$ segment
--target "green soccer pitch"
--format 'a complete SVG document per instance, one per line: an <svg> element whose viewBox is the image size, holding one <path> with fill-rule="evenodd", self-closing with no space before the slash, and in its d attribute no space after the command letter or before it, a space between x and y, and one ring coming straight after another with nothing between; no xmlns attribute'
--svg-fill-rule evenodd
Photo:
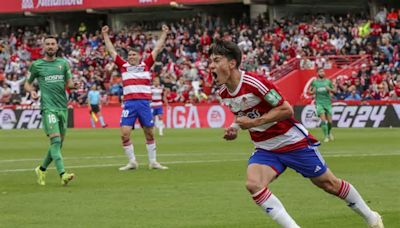
<svg viewBox="0 0 400 228"><path fill-rule="evenodd" d="M95 130L69 129L62 153L67 171L75 172L76 178L66 187L61 186L53 164L48 171L45 187L37 185L33 169L40 164L48 148L48 140L41 130L0 130L0 227L5 228L61 227L106 228L138 227L142 228L187 227L244 227L278 227L262 210L254 204L244 185L247 160L253 149L247 133L242 131L237 141L227 142L222 139L223 129L166 129L163 137L157 137L158 160L163 164L169 166L169 170L148 170L144 136L141 130L134 131L132 139L140 166L137 171L118 172L118 167L126 164L127 160L120 144L119 129L99 129ZM371 208L381 214L386 227L400 227L400 129L334 129L335 141L323 144L320 150L328 164L335 174L351 182L359 191ZM269 188L283 203L288 211L303 228L319 227L347 227L351 228L366 227L362 219L346 206L345 202L323 192L300 175L291 170L286 170ZM321 140L320 128L311 131Z"/></svg>

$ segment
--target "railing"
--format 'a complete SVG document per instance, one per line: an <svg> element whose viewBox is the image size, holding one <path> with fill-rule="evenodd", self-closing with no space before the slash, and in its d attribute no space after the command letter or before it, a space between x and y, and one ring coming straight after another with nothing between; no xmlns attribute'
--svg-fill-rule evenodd
<svg viewBox="0 0 400 228"><path fill-rule="evenodd" d="M275 81L283 77L293 71L299 69L300 61L301 60L297 58L293 58L286 63L271 71L270 75L274 80Z"/></svg>
<svg viewBox="0 0 400 228"><path fill-rule="evenodd" d="M361 55L363 56L358 56L359 58L346 67L336 72L329 77L331 78L335 78L339 76L340 75L344 75L351 76L351 72L360 68L362 64L366 64L368 65L370 58L370 56L368 55Z"/></svg>
<svg viewBox="0 0 400 228"><path fill-rule="evenodd" d="M351 68L357 67L364 63L368 64L369 56L367 55L332 55L328 56L324 56L320 57L323 58L332 64L332 67L341 68L335 75L339 75L342 73L339 73L347 70ZM293 58L286 63L271 71L270 76L276 81L295 70L300 70L300 63L301 59L297 58ZM307 58L314 61L318 58L314 56Z"/></svg>

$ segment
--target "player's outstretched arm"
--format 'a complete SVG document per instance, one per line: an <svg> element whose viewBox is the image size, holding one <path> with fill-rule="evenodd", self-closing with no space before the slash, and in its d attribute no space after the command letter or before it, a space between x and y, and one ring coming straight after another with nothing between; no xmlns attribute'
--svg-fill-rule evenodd
<svg viewBox="0 0 400 228"><path fill-rule="evenodd" d="M158 41L157 42L155 47L151 54L152 54L153 59L156 59L157 55L160 53L164 46L169 30L168 26L167 25L163 25L162 28L162 32Z"/></svg>
<svg viewBox="0 0 400 228"><path fill-rule="evenodd" d="M109 53L113 59L114 60L116 59L117 53L109 37L109 28L108 26L104 26L103 28L102 26L102 33L104 40L106 48L106 49Z"/></svg>
<svg viewBox="0 0 400 228"><path fill-rule="evenodd" d="M287 119L294 115L294 113L293 109L290 104L286 101L284 101L282 105L273 108L268 112L257 118L251 119L249 117L245 116L239 117L236 119L236 123L238 124L241 129L248 129L254 127L260 126L266 124Z"/></svg>

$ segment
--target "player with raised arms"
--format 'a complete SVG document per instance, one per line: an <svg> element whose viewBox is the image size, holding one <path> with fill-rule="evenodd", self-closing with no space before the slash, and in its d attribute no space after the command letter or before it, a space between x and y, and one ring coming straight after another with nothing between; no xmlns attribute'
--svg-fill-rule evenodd
<svg viewBox="0 0 400 228"><path fill-rule="evenodd" d="M129 160L127 165L119 168L121 171L138 169L138 163L135 156L134 147L130 138L131 133L138 118L144 132L146 140L146 147L148 152L149 166L150 169L169 169L156 161L156 146L153 129L154 125L153 116L151 111L150 102L152 97L151 88L151 75L150 70L154 63L157 56L163 48L169 29L166 25L163 25L160 37L150 55L141 62L142 57L140 49L136 48L128 49L128 57L127 61L121 58L117 53L109 37L109 26L102 27L102 32L107 50L112 57L122 74L123 86L123 107L120 124L121 135L121 139L124 151Z"/></svg>

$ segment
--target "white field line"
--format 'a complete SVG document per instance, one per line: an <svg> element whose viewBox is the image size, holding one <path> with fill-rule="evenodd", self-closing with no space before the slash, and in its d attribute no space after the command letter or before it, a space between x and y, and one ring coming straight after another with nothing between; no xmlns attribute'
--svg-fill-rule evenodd
<svg viewBox="0 0 400 228"><path fill-rule="evenodd" d="M325 157L353 157L362 156L360 157L367 156L393 156L400 155L400 151L395 151L387 153L363 153L361 154L344 151L339 152L320 152ZM189 157L198 156L216 156L220 155L237 156L250 156L252 153L177 153L173 154L157 154L157 157L180 157L191 156ZM74 160L95 159L108 159L123 158L127 157L124 155L118 155L114 156L92 156L64 157L63 160ZM0 160L0 164L3 163L26 162L31 161L42 161L44 158L22 158L20 159L12 159ZM147 157L147 155L140 154L140 155L135 154L136 157Z"/></svg>
<svg viewBox="0 0 400 228"><path fill-rule="evenodd" d="M217 160L197 160L179 161L175 161L163 162L163 164L180 164L201 163L210 163L229 162L244 161L247 159L221 159ZM377 153L373 154L332 154L324 155L324 157L367 157L388 156L400 156L400 153ZM124 164L118 163L109 163L107 164L83 165L69 166L67 168L79 169L80 168L94 168L111 167L123 165ZM27 169L12 169L0 170L0 173L21 172L33 171L33 168L29 168ZM53 168L48 168L51 169L55 169Z"/></svg>

